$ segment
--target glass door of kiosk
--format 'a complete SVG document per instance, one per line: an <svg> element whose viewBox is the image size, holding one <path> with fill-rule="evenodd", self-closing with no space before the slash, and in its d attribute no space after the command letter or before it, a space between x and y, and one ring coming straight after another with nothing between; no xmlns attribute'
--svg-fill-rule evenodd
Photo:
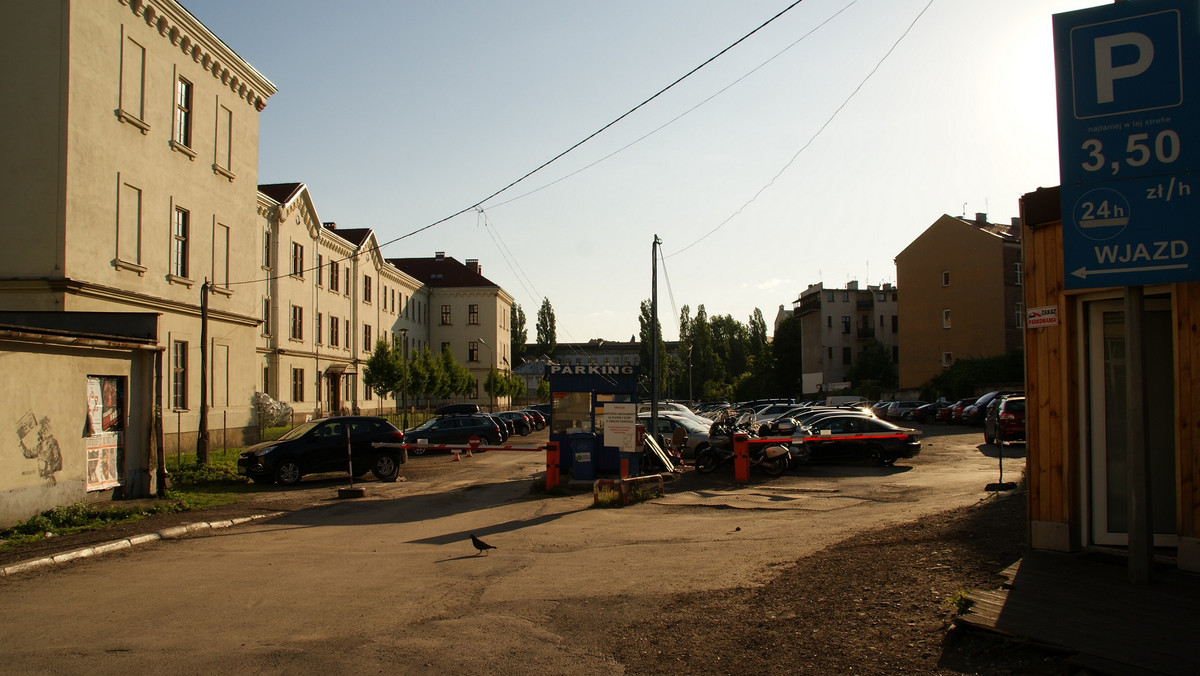
<svg viewBox="0 0 1200 676"><path fill-rule="evenodd" d="M1087 352L1090 396L1090 475L1092 542L1103 545L1126 545L1128 540L1128 502L1126 448L1127 411L1126 380L1126 355L1125 316L1122 300L1088 302ZM1177 540L1174 417L1175 406L1172 314L1168 299L1146 297L1143 330L1144 349L1151 357L1145 360L1144 377L1146 388L1145 424L1147 432L1146 452L1149 457L1151 486L1150 505L1156 546L1174 546Z"/></svg>

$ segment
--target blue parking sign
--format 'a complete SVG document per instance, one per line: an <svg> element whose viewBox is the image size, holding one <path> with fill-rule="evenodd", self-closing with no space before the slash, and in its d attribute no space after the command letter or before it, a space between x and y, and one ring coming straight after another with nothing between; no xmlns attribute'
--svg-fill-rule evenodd
<svg viewBox="0 0 1200 676"><path fill-rule="evenodd" d="M1195 281L1200 280L1200 237L1194 236L1200 226L1200 150L1200 0L1138 0L1054 15L1064 258L1067 289Z"/></svg>

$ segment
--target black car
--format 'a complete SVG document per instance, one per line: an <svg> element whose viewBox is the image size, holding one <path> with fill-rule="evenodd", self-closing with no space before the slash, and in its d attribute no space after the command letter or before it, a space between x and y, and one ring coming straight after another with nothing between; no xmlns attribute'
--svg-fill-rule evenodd
<svg viewBox="0 0 1200 676"><path fill-rule="evenodd" d="M485 414L447 416L431 420L416 428L404 432L404 442L408 444L435 445L464 445L469 443L472 437L478 437L483 444L500 444L503 438L496 422ZM410 448L410 453L418 456L426 451L424 447Z"/></svg>
<svg viewBox="0 0 1200 676"><path fill-rule="evenodd" d="M521 436L525 436L533 432L533 425L530 419L525 413L518 411L505 411L494 415L512 423L515 433Z"/></svg>
<svg viewBox="0 0 1200 676"><path fill-rule="evenodd" d="M237 473L260 483L296 484L303 475L326 472L350 472L357 477L371 472L381 481L395 481L405 456L401 449L373 446L377 443L401 444L403 440L403 434L383 418L368 416L341 416L307 422L296 427L278 439L253 445L240 453L237 462ZM350 444L350 458L347 457L347 444Z"/></svg>
<svg viewBox="0 0 1200 676"><path fill-rule="evenodd" d="M808 462L813 463L846 460L866 460L879 465L890 465L900 458L912 458L921 452L920 430L901 427L870 416L858 414L843 414L821 418L797 429L793 439L801 444Z"/></svg>

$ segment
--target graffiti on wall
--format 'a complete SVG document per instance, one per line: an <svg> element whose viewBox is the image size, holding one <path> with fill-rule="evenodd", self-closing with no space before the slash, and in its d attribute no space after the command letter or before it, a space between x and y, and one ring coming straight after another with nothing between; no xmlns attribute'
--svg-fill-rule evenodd
<svg viewBox="0 0 1200 676"><path fill-rule="evenodd" d="M56 473L62 470L62 457L60 447L51 430L51 424L48 417L39 418L31 411L27 411L18 421L16 430L22 455L28 459L35 460L37 464L36 473L51 486L56 485Z"/></svg>

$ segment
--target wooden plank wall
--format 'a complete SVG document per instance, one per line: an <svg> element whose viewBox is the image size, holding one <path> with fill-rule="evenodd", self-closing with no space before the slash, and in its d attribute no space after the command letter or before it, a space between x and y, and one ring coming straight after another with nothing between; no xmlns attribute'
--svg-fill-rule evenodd
<svg viewBox="0 0 1200 676"><path fill-rule="evenodd" d="M1075 310L1075 300L1065 289L1057 187L1026 194L1021 202L1026 308L1054 306L1058 308L1059 326L1025 330L1027 414L1027 458L1028 520L1070 525L1072 543L1081 544L1082 509L1081 494L1084 471L1080 464L1083 426L1080 416L1080 389L1087 386L1079 371L1079 331L1086 330ZM1178 535L1190 538L1200 538L1200 282L1172 285L1175 324L1177 485L1178 493Z"/></svg>
<svg viewBox="0 0 1200 676"><path fill-rule="evenodd" d="M1064 293L1061 225L1057 217L1050 221L1038 222L1045 209L1027 209L1026 201L1022 200L1022 221L1034 227L1024 227L1022 234L1025 277L1025 308L1057 306L1059 325L1025 330L1027 417L1027 458L1028 520L1069 524L1074 542L1080 524L1079 470L1080 432L1077 389L1080 385L1076 353L1078 322L1073 311L1073 299ZM1057 213L1057 191L1053 192L1053 211Z"/></svg>

